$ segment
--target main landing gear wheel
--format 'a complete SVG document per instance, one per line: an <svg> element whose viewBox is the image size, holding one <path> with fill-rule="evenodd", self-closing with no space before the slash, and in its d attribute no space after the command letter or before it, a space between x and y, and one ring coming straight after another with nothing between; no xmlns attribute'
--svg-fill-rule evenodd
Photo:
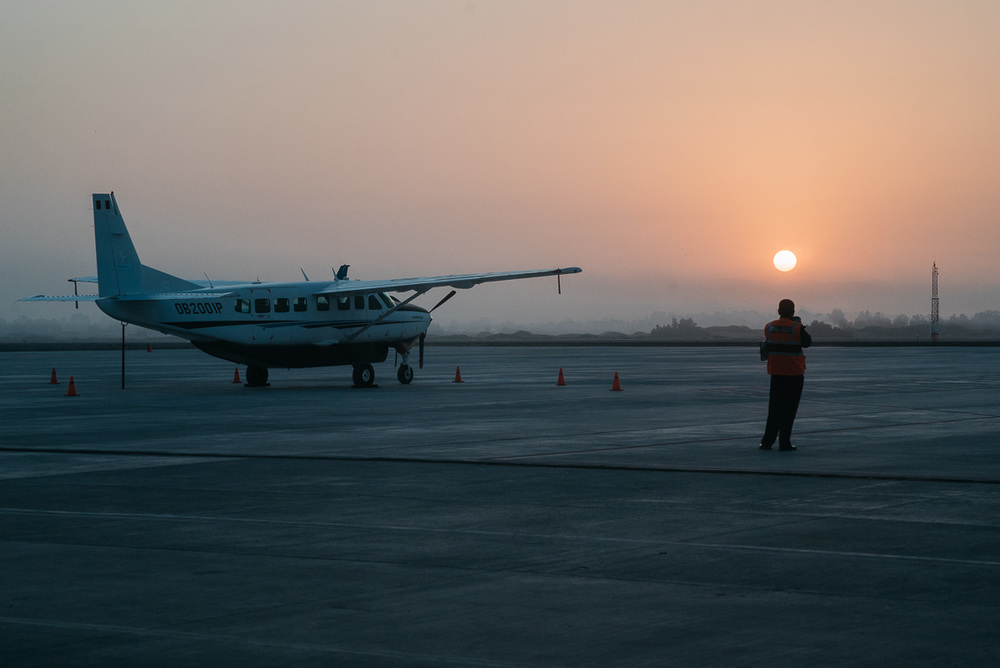
<svg viewBox="0 0 1000 668"><path fill-rule="evenodd" d="M371 364L366 364L355 366L353 373L353 382L356 387L374 387L374 370Z"/></svg>
<svg viewBox="0 0 1000 668"><path fill-rule="evenodd" d="M409 365L403 364L398 368L397 377L400 383L405 385L411 383L414 375L413 370Z"/></svg>
<svg viewBox="0 0 1000 668"><path fill-rule="evenodd" d="M266 367L248 366L246 371L247 387L260 387L267 386L268 374L268 370Z"/></svg>

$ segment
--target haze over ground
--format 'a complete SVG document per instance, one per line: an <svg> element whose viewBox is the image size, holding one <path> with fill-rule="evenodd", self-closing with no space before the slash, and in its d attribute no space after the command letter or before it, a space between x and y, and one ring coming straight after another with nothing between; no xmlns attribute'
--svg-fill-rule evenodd
<svg viewBox="0 0 1000 668"><path fill-rule="evenodd" d="M114 190L144 264L190 278L298 280L300 266L314 280L332 277L331 268L348 262L356 279L580 265L585 273L565 279L560 297L553 280L487 285L462 293L434 315L444 329L492 321L516 324L648 319L652 314L773 313L779 298L790 297L810 313L928 314L931 262L941 269L941 316L1000 308L996 253L1000 240L1000 40L1000 4L992 2L582 2L6 2L0 32L0 267L0 319L70 317L71 305L15 304L23 295L71 293L67 278L95 273L90 193ZM795 251L800 263L788 274L775 271L770 258L781 248Z"/></svg>

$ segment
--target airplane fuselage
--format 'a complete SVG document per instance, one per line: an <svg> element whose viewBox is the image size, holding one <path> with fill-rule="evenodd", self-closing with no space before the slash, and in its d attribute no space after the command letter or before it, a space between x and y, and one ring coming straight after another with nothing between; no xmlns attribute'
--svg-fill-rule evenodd
<svg viewBox="0 0 1000 668"><path fill-rule="evenodd" d="M410 304L399 306L384 292L340 296L314 293L333 283L297 282L293 283L255 283L186 293L175 298L161 294L153 298L121 296L98 299L97 306L108 315L117 319L187 339L209 354L238 363L254 366L287 368L380 362L385 359L390 348L406 354L427 329L432 319L425 309Z"/></svg>

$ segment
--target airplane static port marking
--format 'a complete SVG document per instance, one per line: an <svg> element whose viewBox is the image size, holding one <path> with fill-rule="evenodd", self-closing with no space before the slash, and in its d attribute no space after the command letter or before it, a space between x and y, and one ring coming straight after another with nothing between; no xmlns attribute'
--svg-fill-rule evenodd
<svg viewBox="0 0 1000 668"><path fill-rule="evenodd" d="M431 319L430 313L453 297L458 289L468 289L481 283L551 276L580 273L579 267L380 280L352 280L347 275L349 265L341 265L332 281L310 281L288 282L232 281L208 280L190 281L141 264L113 193L93 195L97 276L72 279L75 291L78 282L98 283L98 295L50 296L38 295L21 301L94 301L103 312L116 319L187 339L206 353L239 364L247 364L247 385L267 385L268 368L298 368L320 366L352 365L356 386L374 385L373 363L385 361L391 348L403 357L397 375L400 382L407 384L414 378L409 356L416 346L421 369L423 365L424 342ZM454 289L429 310L410 303L433 288L446 286ZM409 292L413 293L401 300L389 294Z"/></svg>

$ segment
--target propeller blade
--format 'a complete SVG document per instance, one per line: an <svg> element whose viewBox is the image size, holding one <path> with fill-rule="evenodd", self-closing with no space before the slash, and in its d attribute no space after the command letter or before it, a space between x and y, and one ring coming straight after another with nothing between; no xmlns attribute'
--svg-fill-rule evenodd
<svg viewBox="0 0 1000 668"><path fill-rule="evenodd" d="M422 369L424 364L424 349L426 334L426 332L422 332L419 337L419 341L418 344L419 348L418 363L419 368Z"/></svg>
<svg viewBox="0 0 1000 668"><path fill-rule="evenodd" d="M428 313L432 312L450 299L457 294L457 290L452 290L432 308L428 312Z"/></svg>

